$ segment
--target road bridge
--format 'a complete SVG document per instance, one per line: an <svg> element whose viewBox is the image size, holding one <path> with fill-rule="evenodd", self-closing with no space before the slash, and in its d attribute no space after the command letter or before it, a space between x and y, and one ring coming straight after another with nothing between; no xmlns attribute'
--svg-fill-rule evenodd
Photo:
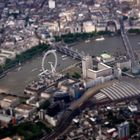
<svg viewBox="0 0 140 140"><path fill-rule="evenodd" d="M81 53L77 51L79 50L75 50L71 47L66 46L62 46L55 44L52 45L53 49L57 50L57 51L67 55L73 58L74 59L82 60L82 58L84 55L84 53Z"/></svg>
<svg viewBox="0 0 140 140"><path fill-rule="evenodd" d="M136 63L134 51L132 47L128 37L126 33L123 21L123 19L120 19L120 29L122 38L126 49L127 54L129 58L130 60L131 58L132 67L138 66L137 65L137 61Z"/></svg>

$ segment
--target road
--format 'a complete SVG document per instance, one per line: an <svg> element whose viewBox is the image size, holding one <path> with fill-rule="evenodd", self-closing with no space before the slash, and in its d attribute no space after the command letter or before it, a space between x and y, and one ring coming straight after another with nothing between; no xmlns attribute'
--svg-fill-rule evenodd
<svg viewBox="0 0 140 140"><path fill-rule="evenodd" d="M65 130L69 125L71 122L71 121L77 113L78 109L83 105L93 96L101 89L112 85L114 83L111 81L106 83L98 85L97 86L90 89L85 92L83 96L79 99L73 102L70 106L64 113L63 117L61 119L59 126L53 133L48 136L49 135L44 136L41 140L55 140L55 138L56 138L65 131Z"/></svg>

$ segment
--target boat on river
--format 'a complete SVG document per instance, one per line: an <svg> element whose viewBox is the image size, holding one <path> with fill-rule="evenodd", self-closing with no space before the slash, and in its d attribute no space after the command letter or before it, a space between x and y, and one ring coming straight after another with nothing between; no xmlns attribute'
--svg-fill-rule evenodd
<svg viewBox="0 0 140 140"><path fill-rule="evenodd" d="M97 41L102 41L106 39L102 36L102 37L94 39Z"/></svg>
<svg viewBox="0 0 140 140"><path fill-rule="evenodd" d="M90 41L90 39L86 40L85 39L85 43L89 43Z"/></svg>
<svg viewBox="0 0 140 140"><path fill-rule="evenodd" d="M33 72L39 69L37 68L35 68L30 71Z"/></svg>

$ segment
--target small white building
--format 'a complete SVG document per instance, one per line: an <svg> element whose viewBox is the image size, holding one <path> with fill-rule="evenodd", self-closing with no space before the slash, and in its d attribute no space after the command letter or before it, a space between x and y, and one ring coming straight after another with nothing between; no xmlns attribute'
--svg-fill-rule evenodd
<svg viewBox="0 0 140 140"><path fill-rule="evenodd" d="M57 124L57 119L55 119L55 118L48 115L45 115L45 118L54 128Z"/></svg>

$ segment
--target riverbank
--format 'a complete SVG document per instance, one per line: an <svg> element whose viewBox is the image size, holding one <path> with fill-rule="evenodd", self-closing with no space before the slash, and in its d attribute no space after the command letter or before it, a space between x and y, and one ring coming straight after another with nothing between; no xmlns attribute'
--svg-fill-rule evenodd
<svg viewBox="0 0 140 140"><path fill-rule="evenodd" d="M36 56L41 54L44 51L48 50L51 47L47 44L40 44L24 52L19 55L17 55L15 59L6 59L6 61L4 65L2 66L0 66L0 79L4 77L2 76L6 76L7 73L12 70L19 66L19 64L24 64L22 63L26 62ZM73 46L75 45L79 42L85 41L89 39L92 40L100 36L110 37L111 36L119 36L120 34L119 29L116 33L108 31L104 31L96 32L87 33L83 32L84 33L78 33L70 34L70 33L65 35L57 36L53 37L55 38L55 42L59 42L60 41L65 43L69 46ZM130 29L129 32L131 34L137 33L136 34L140 33L140 30L134 29L136 30Z"/></svg>
<svg viewBox="0 0 140 140"><path fill-rule="evenodd" d="M31 48L32 49L26 50L27 51L20 53L22 54L16 55L15 59L6 59L6 61L4 65L0 66L0 79L4 77L4 75L5 77L7 73L12 70L15 69L24 63L34 58L39 55L45 51L46 51L51 47L47 44L40 44L36 46Z"/></svg>
<svg viewBox="0 0 140 140"><path fill-rule="evenodd" d="M54 36L55 42L63 42L69 45L71 44L75 44L80 41L91 39L96 38L102 36L120 36L121 34L120 30L115 31L117 32L106 31L92 32L88 33L84 32L78 33L69 33L64 35L58 36ZM140 29L129 29L128 32L129 35L135 35L133 34L137 35L140 35Z"/></svg>
<svg viewBox="0 0 140 140"><path fill-rule="evenodd" d="M16 69L9 71L6 76L1 79L0 80L0 89L6 90L9 92L11 92L19 94L23 94L24 88L32 81L37 79L39 73L40 73L42 57L43 57L43 54L36 56L29 61L26 61L26 63L23 63L21 68L19 71ZM102 41L96 41L95 38L91 39L90 42L87 43L83 40L82 39L79 43L78 41L74 46L70 46L75 50L78 50L78 52L85 52L86 55L91 55L98 56L103 52L105 51L110 53L112 55L118 52L124 53L125 52L125 48L122 41L121 37L117 35L113 36L104 36L105 39ZM62 54L56 52L57 54L59 66L57 67L56 71L61 71L66 68L73 64L77 63L77 61L68 57L64 61L62 58ZM134 50L138 52L140 49L140 45L137 43L140 42L140 37L139 35L133 36L135 35L129 35L130 43L131 43ZM54 61L54 57L53 55L49 55L47 58L45 65L48 69L50 69L50 65L48 65L48 62L52 62L53 59ZM33 69L36 69L34 72Z"/></svg>
<svg viewBox="0 0 140 140"><path fill-rule="evenodd" d="M41 72L41 64L43 56L43 52L42 54L24 63L18 68L15 69L8 72L6 76L1 79L0 80L0 89L5 90L5 91L19 95L23 95L23 92L26 86L33 81L37 80L38 78L38 76ZM62 60L62 54L61 54L57 52L56 51L58 59L58 63L60 63L61 64L57 67L56 71L61 71L70 65L74 65L72 64L77 63L77 61L72 59L69 57L66 58L68 59ZM54 56L52 55L48 55L45 62L45 68L50 69L50 64L47 62L54 62Z"/></svg>
<svg viewBox="0 0 140 140"><path fill-rule="evenodd" d="M60 42L60 41L65 43L68 44L69 44L83 40L86 40L91 38L100 36L105 35L111 36L113 34L119 34L119 32L113 33L115 32L105 31L99 31L101 32L97 32L85 33L86 32L78 33L69 33L64 35L58 36L54 36L55 40L55 42Z"/></svg>
<svg viewBox="0 0 140 140"><path fill-rule="evenodd" d="M40 44L36 46L31 48L32 49L29 49L19 55L16 56L15 59L6 59L6 61L4 65L0 66L0 79L4 77L8 72L13 70L14 69L15 69L20 66L19 65L20 63L20 65L28 61L29 60L30 60L34 57L38 56L39 55L43 52L49 49L51 47L47 44ZM90 38L91 40L94 36L95 37L102 35L111 35L112 33L113 32L106 31L102 31L100 32L84 33L68 34L60 36L62 37L58 36L55 36L55 42L62 41L69 45L76 44L76 43Z"/></svg>

